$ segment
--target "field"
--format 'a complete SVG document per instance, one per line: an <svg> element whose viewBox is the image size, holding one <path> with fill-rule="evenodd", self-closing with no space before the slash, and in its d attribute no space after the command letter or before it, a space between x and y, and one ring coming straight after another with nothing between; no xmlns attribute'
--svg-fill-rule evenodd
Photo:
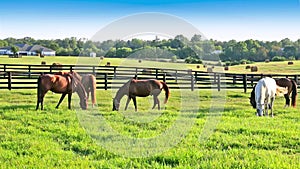
<svg viewBox="0 0 300 169"><path fill-rule="evenodd" d="M128 112L111 112L112 105L111 101L112 91L97 90L98 107L88 111L80 111L77 102L73 100L73 110L68 110L66 99L58 110L54 108L59 98L58 94L47 93L45 100L45 111L35 111L36 97L36 90L15 90L11 91L1 90L0 107L0 156L1 168L54 168L150 168L270 168L297 168L300 164L300 123L299 108L283 108L284 98L278 97L275 101L275 117L256 117L248 101L249 94L238 90L227 91L225 104L223 113L221 104L215 110L209 109L216 103L211 101L215 98L223 98L225 97L208 90L195 92L199 101L191 101L185 106L177 106L182 103L182 92L190 95L189 91L174 90L168 103L163 111L149 111L152 102L152 98L138 98L139 111L135 113L131 102ZM142 138L163 137L162 133L176 123L179 118L183 122L178 129L187 135L178 138L178 142L168 149L160 151L159 147L152 146L148 155L134 149L135 145L131 147L125 147L121 145L111 145L121 149L115 150L99 143L99 139L95 139L90 128L100 121L97 117L102 117L117 133L130 138ZM97 134L106 139L116 137L115 133L104 132ZM176 134L170 135L167 139L177 138ZM182 130L190 127L190 130ZM210 128L205 125L211 124ZM156 144L163 144L162 141ZM181 107L191 107L187 109Z"/></svg>
<svg viewBox="0 0 300 169"><path fill-rule="evenodd" d="M120 66L118 65L127 66L153 67L162 68L187 69L191 69L201 71L206 71L207 69L203 67L204 66L199 64L200 68L197 68L198 64L188 64L165 62L159 62L143 60L141 64L137 62L139 61L130 59L110 58L105 58L101 61L99 58L81 57L60 57L62 56L50 57L41 58L34 56L25 56L22 58L9 58L6 56L0 56L0 64L39 64L43 61L50 65L54 62L58 62L64 64L81 64L94 65L105 66L109 61L112 66ZM254 72L260 74L264 73L266 74L270 73L285 74L299 74L300 70L300 61L294 61L294 65L288 65L288 61L284 61L280 62L268 62L270 63L261 62L250 64L250 67L254 65L258 67L258 72ZM246 65L242 64L243 65L231 66L229 67L229 71L224 71L222 67L215 70L222 71L230 73L248 73L246 74L253 73L249 69L245 69Z"/></svg>
<svg viewBox="0 0 300 169"><path fill-rule="evenodd" d="M212 90L196 90L192 92L188 90L171 90L171 96L169 102L160 110L151 110L152 102L152 97L137 98L139 111L135 113L131 102L128 111L112 111L112 101L115 91L109 90L97 90L97 100L98 106L85 111L79 110L78 97L75 93L71 111L67 109L67 100L66 98L59 109L54 109L61 95L48 92L45 98L45 110L35 110L36 100L36 90L0 90L0 168L300 168L300 121L299 108L284 108L284 97L277 97L275 101L274 118L268 117L256 117L254 109L250 106L249 99L250 93L245 93L241 90L223 90L219 92ZM43 59L50 64L54 62L60 62L64 64L75 64L79 62L76 57L68 57L40 58L28 57L9 59L5 56L0 56L0 63L40 64ZM286 67L279 73L292 74L300 70L299 61L295 61L293 66L287 66L287 62L265 63L255 63L267 73L273 72L274 65ZM100 63L94 58L83 58L80 63L92 63L96 65L105 65L107 61L114 65L122 65L137 64L127 60L106 58ZM170 63L159 63L147 61L142 61L141 66L168 66L193 68L197 65L182 65ZM245 65L229 67L231 72L243 72ZM120 109L124 109L125 100L123 98ZM160 94L161 103L164 95Z"/></svg>

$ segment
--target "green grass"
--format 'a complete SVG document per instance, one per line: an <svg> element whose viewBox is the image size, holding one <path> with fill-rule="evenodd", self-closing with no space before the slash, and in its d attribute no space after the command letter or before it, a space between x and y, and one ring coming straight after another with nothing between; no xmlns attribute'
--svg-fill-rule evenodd
<svg viewBox="0 0 300 169"><path fill-rule="evenodd" d="M144 67L149 67L179 69L191 69L201 71L206 71L206 67L205 69L202 64L199 69L197 68L198 64L188 64L165 62L159 62L143 60L142 63L139 63L138 60L127 59L115 58L105 58L102 60L98 59L100 58L83 57L67 56L69 57L55 56L49 56L44 58L40 58L36 56L24 56L21 58L8 58L8 56L0 56L0 64L41 64L42 61L45 61L49 65L55 62L58 62L64 64L79 64L96 65L105 66L109 61L112 66L130 66L137 67L135 66ZM267 73L288 74L299 74L300 70L300 61L294 61L294 65L287 65L288 60L283 62L268 62L270 63L261 62L250 64L251 66L254 65L258 66L258 70L257 74ZM246 65L238 65L236 66L230 66L229 71L225 71L231 73L252 73L249 69L245 69ZM215 71L219 71L224 72L222 67L217 68L216 66Z"/></svg>
<svg viewBox="0 0 300 169"><path fill-rule="evenodd" d="M300 70L300 61L298 60L296 61L292 61L295 63L292 65L288 65L288 61L274 62L264 63L266 62L261 62L250 64L248 65L252 66L256 66L258 67L258 71L254 73L260 74L264 73L265 74L275 74L273 73L280 74L299 74ZM252 73L250 69L245 69L246 65L238 65L236 66L230 66L229 68L229 72L240 73Z"/></svg>
<svg viewBox="0 0 300 169"><path fill-rule="evenodd" d="M67 100L64 101L59 109L54 108L60 96L49 92L45 98L45 110L35 111L36 99L36 90L0 90L0 168L297 168L300 164L300 121L299 108L283 108L285 100L281 97L276 98L274 107L275 117L257 117L249 102L249 93L244 93L240 90L227 90L225 107L222 112L222 104L217 104L217 100L223 98L222 93L216 93L211 90L194 91L193 97L187 98L191 91L173 90L169 101L161 111L149 110L152 104L152 98L138 98L138 112L134 112L132 103L130 103L128 111L112 112L112 91L97 90L97 97L98 107L84 111L76 110L80 107L77 102L78 97L74 94L73 110L67 110ZM125 142L119 139L118 135L127 138L131 138L135 141L146 139L140 144L146 148L138 147L139 142ZM168 138L163 139L167 130L172 131ZM176 143L168 149L160 145L169 145L173 142ZM114 132L107 130L103 125L109 125ZM156 137L159 142L146 142ZM123 110L125 100L121 101ZM181 109L181 103L187 104ZM217 109L211 111L211 106ZM176 134L182 131L182 136ZM162 94L159 100L163 100Z"/></svg>

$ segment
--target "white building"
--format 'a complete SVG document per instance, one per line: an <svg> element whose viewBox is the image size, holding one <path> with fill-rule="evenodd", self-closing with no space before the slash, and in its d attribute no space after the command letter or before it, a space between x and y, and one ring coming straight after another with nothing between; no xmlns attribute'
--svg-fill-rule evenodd
<svg viewBox="0 0 300 169"><path fill-rule="evenodd" d="M48 56L55 56L56 54L57 53L53 50L40 45L30 45L32 46L25 44L16 44L15 47L16 45L19 49L20 50L16 53L20 55L36 56L39 52L41 55ZM6 46L8 47L4 47L0 48L0 55L9 55L14 53L11 50L11 46Z"/></svg>

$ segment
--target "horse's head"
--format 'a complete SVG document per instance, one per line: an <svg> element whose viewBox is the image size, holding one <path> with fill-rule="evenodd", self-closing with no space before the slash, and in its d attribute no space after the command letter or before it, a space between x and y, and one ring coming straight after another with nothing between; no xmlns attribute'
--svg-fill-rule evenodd
<svg viewBox="0 0 300 169"><path fill-rule="evenodd" d="M256 108L255 93L255 86L254 86L252 91L251 94L250 99L249 97L250 101L250 105L251 104L253 108Z"/></svg>
<svg viewBox="0 0 300 169"><path fill-rule="evenodd" d="M80 107L84 110L86 110L88 107L88 99L89 98L85 97L81 99L80 100Z"/></svg>
<svg viewBox="0 0 300 169"><path fill-rule="evenodd" d="M121 102L117 101L117 99L113 98L113 107L112 111L118 111L119 109L120 103Z"/></svg>

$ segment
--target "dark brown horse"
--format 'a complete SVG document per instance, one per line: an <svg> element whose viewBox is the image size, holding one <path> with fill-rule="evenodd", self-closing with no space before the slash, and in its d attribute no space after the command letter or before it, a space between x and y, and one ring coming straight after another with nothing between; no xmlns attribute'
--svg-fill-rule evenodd
<svg viewBox="0 0 300 169"><path fill-rule="evenodd" d="M91 94L92 106L93 108L96 104L96 77L94 75L90 74L88 74L80 76L77 72L73 71L71 72L58 72L54 74L61 75L65 75L69 74L76 78L81 82L84 87L87 94L88 99L89 97L90 92Z"/></svg>
<svg viewBox="0 0 300 169"><path fill-rule="evenodd" d="M113 100L113 112L114 110L119 111L120 101L124 95L127 95L128 97L125 108L126 111L128 106L128 105L131 99L132 99L135 107L135 111L137 111L136 97L146 97L150 95L153 95L154 104L152 108L153 110L158 104L158 109L160 109L160 102L158 98L158 96L163 88L165 91L165 99L164 103L167 103L170 93L168 86L163 82L161 82L157 80L152 79L148 80L137 80L134 79L130 80L126 83L118 90L114 99Z"/></svg>
<svg viewBox="0 0 300 169"><path fill-rule="evenodd" d="M288 106L290 106L290 95L292 92L291 99L292 97L292 101L291 105L294 107L296 107L297 90L297 85L295 81L287 78L281 78L276 80L276 84L281 87L287 87L287 93L284 94L285 100L286 98L286 103L285 107Z"/></svg>
<svg viewBox="0 0 300 169"><path fill-rule="evenodd" d="M55 93L62 93L62 95L56 107L57 109L61 103L67 94L68 94L68 108L71 109L71 102L72 92L76 92L80 98L80 106L83 110L87 109L87 96L84 88L80 81L75 78L71 75L67 74L68 75L59 75L45 74L39 76L38 80L37 97L37 101L36 110L38 110L39 106L40 103L41 105L41 110L43 110L43 103L45 94L50 90L51 91Z"/></svg>

